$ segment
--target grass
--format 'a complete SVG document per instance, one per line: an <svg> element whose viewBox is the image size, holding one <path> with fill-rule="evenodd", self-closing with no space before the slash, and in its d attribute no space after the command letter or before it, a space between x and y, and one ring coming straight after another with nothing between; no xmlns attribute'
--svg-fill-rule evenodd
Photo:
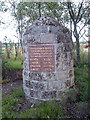
<svg viewBox="0 0 90 120"><path fill-rule="evenodd" d="M7 59L3 61L3 67L6 69L22 69L23 67L22 60L20 59L14 60L16 59L10 58L12 59Z"/></svg>
<svg viewBox="0 0 90 120"><path fill-rule="evenodd" d="M88 94L89 90L88 87L89 85L88 84L89 80L88 75L88 69L87 65L83 65L81 66L77 67L79 66L75 67L75 79L76 89L77 89L80 101L88 101Z"/></svg>
<svg viewBox="0 0 90 120"><path fill-rule="evenodd" d="M10 58L9 59L7 58L6 49L2 49L2 68L7 69L22 69L23 68L22 59L23 61L22 57L21 48L19 48L19 50L18 55L16 61L15 58L15 50L13 45L13 48L10 52Z"/></svg>
<svg viewBox="0 0 90 120"><path fill-rule="evenodd" d="M33 106L32 108L28 108L23 110L23 106L22 105L24 102L23 98L24 94L22 88L20 87L21 88L13 89L12 90L8 95L3 95L2 100L2 109L3 115L2 113L3 118L38 118L36 119L43 118L49 118L53 120L53 119L57 118L57 119L67 116L67 111L61 107L60 107L59 103L55 101L51 102L47 101L43 103L42 103L38 106ZM87 65L82 65L84 66L79 66L75 67L75 82L77 93L77 100L76 100L78 104L78 108L79 107L79 103L83 102L84 103L88 102L88 74L87 70L88 71ZM72 99L68 99L70 100L67 102L72 102ZM73 91L71 91L71 94L73 94ZM21 104L21 107L19 107L19 104ZM70 96L72 97L72 95Z"/></svg>
<svg viewBox="0 0 90 120"><path fill-rule="evenodd" d="M47 101L42 103L38 106L27 110L23 113L21 113L21 117L23 114L23 118L38 118L36 119L41 118L51 118L52 120L56 118L58 119L59 118L65 117L63 116L66 115L66 110L61 108L58 102L54 101L53 102Z"/></svg>
<svg viewBox="0 0 90 120"><path fill-rule="evenodd" d="M47 101L43 103L42 103L38 106L30 108L28 108L25 110L24 111L19 108L18 106L19 102L21 105L24 101L23 100L23 96L24 94L22 88L17 88L19 89L13 89L10 93L10 94L6 96L4 95L3 94L2 103L2 111L3 115L2 113L3 118L51 118L53 119L58 117L59 118L64 117L65 114L66 116L66 110L60 107L59 103L55 101L51 102Z"/></svg>
<svg viewBox="0 0 90 120"><path fill-rule="evenodd" d="M17 89L13 89L9 94L10 95L5 96L7 95L3 95L2 100L2 117L5 118L17 118L18 114L19 116L19 111L18 106L15 106L20 102L22 102L22 97L24 94L22 88L21 87Z"/></svg>
<svg viewBox="0 0 90 120"><path fill-rule="evenodd" d="M82 47L80 47L80 61L79 65L83 65L88 64L88 49L86 49ZM76 50L74 48L74 59L77 64L76 60L77 62L76 57L77 59L76 54Z"/></svg>
<svg viewBox="0 0 90 120"><path fill-rule="evenodd" d="M86 49L82 47L80 49L80 53L81 63L84 64L82 63L87 64L88 64L88 48Z"/></svg>
<svg viewBox="0 0 90 120"><path fill-rule="evenodd" d="M21 59L16 59L18 60L12 59L8 59L7 62L8 65L7 68L18 69L22 69L23 67L23 65Z"/></svg>

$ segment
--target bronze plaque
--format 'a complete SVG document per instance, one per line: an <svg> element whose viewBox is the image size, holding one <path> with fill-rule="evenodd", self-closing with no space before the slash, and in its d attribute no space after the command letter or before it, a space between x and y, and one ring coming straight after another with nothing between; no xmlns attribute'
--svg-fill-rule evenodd
<svg viewBox="0 0 90 120"><path fill-rule="evenodd" d="M55 70L55 56L54 49L54 45L33 45L29 47L29 58L30 68L30 72L54 72Z"/></svg>

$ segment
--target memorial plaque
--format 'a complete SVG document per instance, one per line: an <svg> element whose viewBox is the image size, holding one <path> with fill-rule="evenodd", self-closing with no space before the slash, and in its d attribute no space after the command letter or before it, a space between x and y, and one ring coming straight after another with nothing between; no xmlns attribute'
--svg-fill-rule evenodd
<svg viewBox="0 0 90 120"><path fill-rule="evenodd" d="M33 45L29 47L29 58L30 72L54 72L55 70L55 56L54 49L54 45Z"/></svg>

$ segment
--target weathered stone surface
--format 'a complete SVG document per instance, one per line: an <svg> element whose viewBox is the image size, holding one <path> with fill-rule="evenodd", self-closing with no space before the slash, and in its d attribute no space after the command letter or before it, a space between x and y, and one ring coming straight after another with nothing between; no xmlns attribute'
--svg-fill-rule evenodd
<svg viewBox="0 0 90 120"><path fill-rule="evenodd" d="M45 34L47 33L41 33L40 37L41 41L41 43L46 43L44 44L48 43L46 44L51 43L49 44L53 43L56 43L56 38L55 34L49 33Z"/></svg>
<svg viewBox="0 0 90 120"><path fill-rule="evenodd" d="M74 78L73 59L73 46L72 41L71 34L67 28L60 24L55 20L53 18L47 17L41 17L41 18L35 21L31 26L27 27L26 31L23 37L23 87L25 94L26 98L29 102L30 103L35 103L37 104L39 102L49 100L61 100L61 96L59 94L60 92L64 92L68 90L69 88L70 87L74 85ZM42 45L44 46L47 45L51 46L50 45L54 46L54 51L53 49L54 54L54 58L55 58L52 63L51 63L49 59L51 59L50 56L45 58L47 60L48 58L48 64L46 63L45 66L42 60L39 61L41 63L39 64L38 61L39 59L36 58L40 57L35 54L42 55L42 51L36 52L35 52L33 48L30 48L30 46L38 46ZM29 65L31 65L33 60L36 65L41 65L42 66L38 66L38 69L40 69L40 71L29 71L33 68ZM53 72L46 70L48 71L41 71L44 65L44 69L46 66L47 65L52 65L50 66L54 65L54 67ZM30 55L30 53L29 49L33 49L33 55ZM51 50L49 53L53 54L52 53ZM46 50L47 52L48 54L48 50ZM55 65L53 64L54 62L55 64Z"/></svg>
<svg viewBox="0 0 90 120"><path fill-rule="evenodd" d="M38 91L36 90L30 90L30 97L34 98L38 98Z"/></svg>
<svg viewBox="0 0 90 120"><path fill-rule="evenodd" d="M51 90L60 90L62 87L61 83L63 82L59 80L55 81L53 81L49 80L47 86L49 87L46 89Z"/></svg>
<svg viewBox="0 0 90 120"><path fill-rule="evenodd" d="M63 80L67 78L68 78L68 71L66 70L64 71L58 71L57 74L58 78L56 79L60 80Z"/></svg>
<svg viewBox="0 0 90 120"><path fill-rule="evenodd" d="M69 70L69 77L72 77L74 75L73 70Z"/></svg>
<svg viewBox="0 0 90 120"><path fill-rule="evenodd" d="M71 86L74 86L75 85L74 80L74 75L70 78L71 80Z"/></svg>
<svg viewBox="0 0 90 120"><path fill-rule="evenodd" d="M65 83L65 87L70 87L71 85L71 81L69 80L68 79Z"/></svg>
<svg viewBox="0 0 90 120"><path fill-rule="evenodd" d="M57 98L57 91L55 90L51 90L53 91L44 91L42 94L42 99L46 99L46 100L50 99L54 99Z"/></svg>
<svg viewBox="0 0 90 120"><path fill-rule="evenodd" d="M28 80L29 78L29 71L24 71L23 69L23 80Z"/></svg>
<svg viewBox="0 0 90 120"><path fill-rule="evenodd" d="M36 72L38 73L29 73L29 78L33 80L43 81L42 80L43 78L44 81L49 79L52 80L56 80L56 74L54 73L43 73L45 72L42 73L38 72L40 73Z"/></svg>

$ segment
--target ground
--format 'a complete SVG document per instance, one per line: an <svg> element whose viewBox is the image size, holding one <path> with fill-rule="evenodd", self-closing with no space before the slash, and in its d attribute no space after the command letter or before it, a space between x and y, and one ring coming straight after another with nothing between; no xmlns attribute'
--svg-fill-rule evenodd
<svg viewBox="0 0 90 120"><path fill-rule="evenodd" d="M2 108L3 114L3 118L19 118L17 117L24 118L38 118L42 117L45 118L49 117L54 118L52 117L57 117L57 113L59 117L58 118L62 116L63 117L75 118L75 117L84 119L88 119L89 114L88 107L88 101L87 99L88 95L87 90L88 84L88 80L87 65L85 65L83 66L75 67L75 87L76 91L75 92L72 88L70 92L69 91L69 96L67 101L63 100L63 105L55 103L55 107L53 108L52 108L53 104L51 106L51 103L47 103L41 104L38 108L33 106L31 107L27 106L27 100L26 102L25 98L22 86L23 86L23 81L21 78L19 81L19 79L12 81L14 80L11 80L2 84L2 91L3 95L2 100L3 105ZM55 110L52 114L52 110L53 109ZM62 109L64 108L65 110ZM12 79L14 79L13 77ZM60 107L61 106L63 107Z"/></svg>
<svg viewBox="0 0 90 120"><path fill-rule="evenodd" d="M18 89L18 88L23 86L23 83L22 85L23 81L21 80L17 80L13 82L13 81L7 83L3 83L2 86L2 93L7 94L13 89Z"/></svg>

